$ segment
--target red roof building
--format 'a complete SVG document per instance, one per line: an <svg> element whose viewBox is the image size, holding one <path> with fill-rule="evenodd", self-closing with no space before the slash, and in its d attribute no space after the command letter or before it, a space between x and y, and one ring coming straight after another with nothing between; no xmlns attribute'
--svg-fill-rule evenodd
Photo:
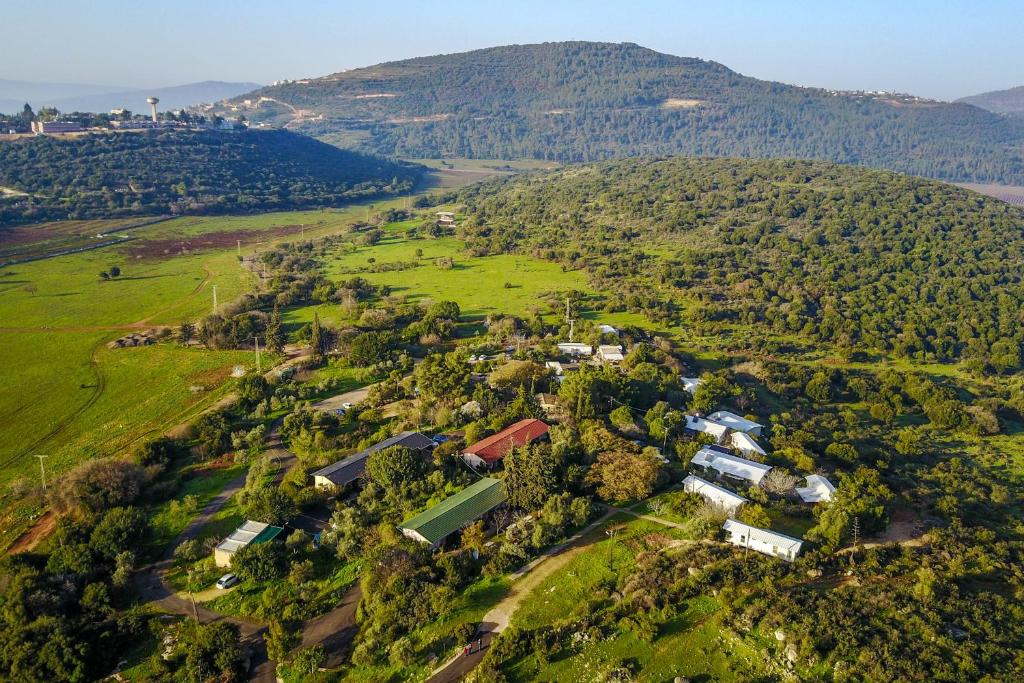
<svg viewBox="0 0 1024 683"><path fill-rule="evenodd" d="M511 425L505 429L464 449L463 456L471 465L490 467L502 459L514 448L521 447L547 435L550 427L539 419L525 419Z"/></svg>

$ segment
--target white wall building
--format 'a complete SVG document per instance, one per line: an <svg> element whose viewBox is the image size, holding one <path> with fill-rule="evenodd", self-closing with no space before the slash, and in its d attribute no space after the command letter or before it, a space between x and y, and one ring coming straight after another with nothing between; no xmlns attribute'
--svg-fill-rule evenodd
<svg viewBox="0 0 1024 683"><path fill-rule="evenodd" d="M772 468L771 466L732 455L724 454L710 447L705 446L691 459L691 465L715 470L722 475L727 475L737 479L748 481L752 485L757 485L761 480Z"/></svg>
<svg viewBox="0 0 1024 683"><path fill-rule="evenodd" d="M686 415L686 429L696 432L704 433L710 435L719 443L722 441L729 429L727 426L704 418L694 416Z"/></svg>
<svg viewBox="0 0 1024 683"><path fill-rule="evenodd" d="M710 503L722 509L730 515L734 515L739 508L748 500L737 494L694 475L688 475L683 482L683 489L688 492L697 493L704 497Z"/></svg>
<svg viewBox="0 0 1024 683"><path fill-rule="evenodd" d="M588 344L573 342L557 343L557 347L560 353L569 356L591 356L593 353L593 348Z"/></svg>
<svg viewBox="0 0 1024 683"><path fill-rule="evenodd" d="M622 347L618 345L599 345L597 352L597 356L602 362L609 363L618 363L624 360L624 356L622 351Z"/></svg>
<svg viewBox="0 0 1024 683"><path fill-rule="evenodd" d="M727 533L729 542L736 546L746 548L791 562L797 558L802 546L802 541L779 533L751 526L730 518L724 523L723 528Z"/></svg>
<svg viewBox="0 0 1024 683"><path fill-rule="evenodd" d="M796 492L804 502L810 503L827 502L831 500L835 491L835 486L824 477L820 475L814 474L806 477L806 486L795 488Z"/></svg>
<svg viewBox="0 0 1024 683"><path fill-rule="evenodd" d="M762 425L735 414L729 411L718 411L708 416L709 420L722 424L735 431L746 433L755 436L760 436L763 429Z"/></svg>
<svg viewBox="0 0 1024 683"><path fill-rule="evenodd" d="M694 378L682 377L681 379L683 386L684 390L691 394L694 394L697 388L702 382L701 378Z"/></svg>
<svg viewBox="0 0 1024 683"><path fill-rule="evenodd" d="M746 455L766 455L766 453L760 445L748 434L741 432L732 432L729 436L729 441L732 447Z"/></svg>

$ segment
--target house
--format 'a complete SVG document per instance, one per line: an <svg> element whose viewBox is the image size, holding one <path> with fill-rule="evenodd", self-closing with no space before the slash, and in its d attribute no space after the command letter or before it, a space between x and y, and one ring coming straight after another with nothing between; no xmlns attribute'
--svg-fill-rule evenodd
<svg viewBox="0 0 1024 683"><path fill-rule="evenodd" d="M503 483L499 480L491 478L484 478L423 512L403 522L397 527L405 536L421 543L427 544L434 548L441 544L447 537L483 517L506 501L506 494Z"/></svg>
<svg viewBox="0 0 1024 683"><path fill-rule="evenodd" d="M549 426L541 420L535 419L525 419L519 421L499 432L465 448L462 455L463 459L473 468L485 467L490 468L500 461L514 448L521 447L547 435Z"/></svg>
<svg viewBox="0 0 1024 683"><path fill-rule="evenodd" d="M810 503L827 502L831 500L836 489L834 485L821 475L814 474L806 477L806 486L795 488L796 492L804 502Z"/></svg>
<svg viewBox="0 0 1024 683"><path fill-rule="evenodd" d="M741 432L732 432L729 436L729 441L733 448L746 455L767 455L761 446L748 434Z"/></svg>
<svg viewBox="0 0 1024 683"><path fill-rule="evenodd" d="M393 446L401 446L423 454L427 452L436 445L434 441L419 432L405 431L358 452L312 473L314 486L318 488L331 488L340 487L350 483L363 476L367 459L372 453Z"/></svg>
<svg viewBox="0 0 1024 683"><path fill-rule="evenodd" d="M728 411L718 411L708 416L708 419L726 426L735 431L741 432L755 436L760 436L763 428L760 424L747 419Z"/></svg>
<svg viewBox="0 0 1024 683"><path fill-rule="evenodd" d="M562 364L558 361L546 361L545 364L546 369L552 371L556 378L564 376L565 370Z"/></svg>
<svg viewBox="0 0 1024 683"><path fill-rule="evenodd" d="M692 378L682 377L681 379L683 386L684 390L693 395L698 387L703 381L699 378Z"/></svg>
<svg viewBox="0 0 1024 683"><path fill-rule="evenodd" d="M736 546L743 547L791 562L795 560L799 553L802 545L802 541L779 533L751 526L730 518L724 523L723 528L729 536L729 542Z"/></svg>
<svg viewBox="0 0 1024 683"><path fill-rule="evenodd" d="M761 480L772 468L771 466L742 458L734 455L724 454L709 447L705 447L696 453L691 461L691 465L698 466L706 469L712 469L723 475L746 481L753 485L757 485Z"/></svg>
<svg viewBox="0 0 1024 683"><path fill-rule="evenodd" d="M711 504L724 510L730 515L734 515L739 508L748 501L742 496L694 475L688 475L683 482L683 489L688 492L701 494Z"/></svg>
<svg viewBox="0 0 1024 683"><path fill-rule="evenodd" d="M272 541L282 534L285 528L271 525L265 523L248 520L240 526L215 548L214 553L215 565L219 567L229 567L233 556L237 551L249 545L263 543Z"/></svg>
<svg viewBox="0 0 1024 683"><path fill-rule="evenodd" d="M598 345L597 356L601 362L610 363L618 363L625 359L624 358L621 345Z"/></svg>
<svg viewBox="0 0 1024 683"><path fill-rule="evenodd" d="M558 343L557 346L559 353L568 356L590 356L594 353L592 347L588 344L573 342L567 342L563 343Z"/></svg>
<svg viewBox="0 0 1024 683"><path fill-rule="evenodd" d="M551 416L556 414L561 410L556 395L548 393L538 393L535 397L540 408L541 408L545 415Z"/></svg>
<svg viewBox="0 0 1024 683"><path fill-rule="evenodd" d="M724 438L729 428L726 426L700 417L685 415L686 421L685 429L697 433L704 433L713 437L717 442L721 442Z"/></svg>
<svg viewBox="0 0 1024 683"><path fill-rule="evenodd" d="M437 219L435 224L439 227L455 227L454 212L441 211L436 213Z"/></svg>
<svg viewBox="0 0 1024 683"><path fill-rule="evenodd" d="M610 334L619 335L619 331L614 327L610 325L606 324L602 324L598 326L598 331L602 334Z"/></svg>

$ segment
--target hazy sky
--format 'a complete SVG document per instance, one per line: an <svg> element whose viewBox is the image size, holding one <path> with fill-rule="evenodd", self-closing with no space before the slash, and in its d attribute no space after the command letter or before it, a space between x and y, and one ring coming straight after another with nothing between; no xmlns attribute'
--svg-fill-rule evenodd
<svg viewBox="0 0 1024 683"><path fill-rule="evenodd" d="M0 78L153 87L203 80L269 81L318 75L388 60L498 45L575 39L638 43L663 52L715 60L747 75L794 84L851 89L887 89L946 99L1024 84L1024 0L947 1L943 0L750 1L708 0L643 1L507 0L345 2L270 0L171 0L166 2L50 0L43 3L7 3L0 15Z"/></svg>

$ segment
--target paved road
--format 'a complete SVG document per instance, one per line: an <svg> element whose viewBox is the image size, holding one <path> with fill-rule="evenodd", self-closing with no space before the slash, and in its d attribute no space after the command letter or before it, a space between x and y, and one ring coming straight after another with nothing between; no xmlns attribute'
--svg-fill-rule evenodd
<svg viewBox="0 0 1024 683"><path fill-rule="evenodd" d="M346 593L337 607L326 614L306 622L303 627L301 649L323 644L328 656L324 666L328 668L337 668L345 662L344 656L357 632L356 617L357 608L361 597L361 587L357 581Z"/></svg>

